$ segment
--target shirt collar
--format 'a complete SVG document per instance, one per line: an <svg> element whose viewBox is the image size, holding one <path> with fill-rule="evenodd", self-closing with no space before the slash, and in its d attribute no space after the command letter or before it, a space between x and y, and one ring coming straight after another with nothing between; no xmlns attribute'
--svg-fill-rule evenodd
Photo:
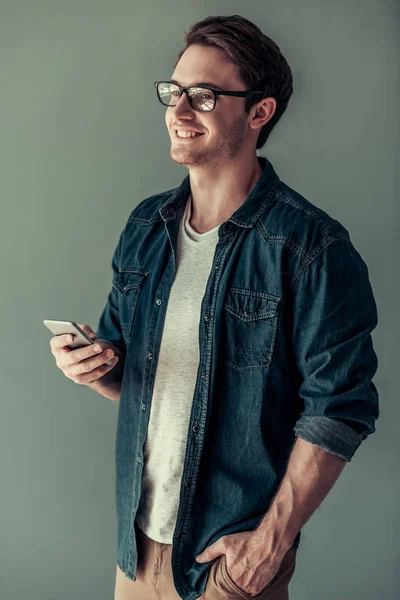
<svg viewBox="0 0 400 600"><path fill-rule="evenodd" d="M276 191L279 185L280 180L271 163L266 157L258 156L258 160L263 170L258 181L243 204L232 214L228 221L243 227L253 227L261 215L273 200ZM191 190L190 187L190 177L188 173L182 183L159 209L159 213L164 220L175 218L177 212L183 211Z"/></svg>

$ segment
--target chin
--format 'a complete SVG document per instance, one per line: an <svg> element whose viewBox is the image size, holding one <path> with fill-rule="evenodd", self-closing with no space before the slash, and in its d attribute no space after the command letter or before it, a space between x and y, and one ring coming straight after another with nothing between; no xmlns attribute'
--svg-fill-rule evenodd
<svg viewBox="0 0 400 600"><path fill-rule="evenodd" d="M174 153L172 150L170 153L170 157L175 163L183 165L192 166L196 164L197 164L197 162L196 158L188 153Z"/></svg>

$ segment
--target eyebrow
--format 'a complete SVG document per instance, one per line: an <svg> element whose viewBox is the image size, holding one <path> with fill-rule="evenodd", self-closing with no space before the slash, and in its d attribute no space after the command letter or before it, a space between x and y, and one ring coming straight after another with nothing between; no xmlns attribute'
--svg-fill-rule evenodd
<svg viewBox="0 0 400 600"><path fill-rule="evenodd" d="M224 89L222 88L216 84L211 82L198 82L193 84L190 86L186 86L189 87L197 87L204 86L214 88L220 90ZM173 79L168 80L178 85L180 85L178 81Z"/></svg>

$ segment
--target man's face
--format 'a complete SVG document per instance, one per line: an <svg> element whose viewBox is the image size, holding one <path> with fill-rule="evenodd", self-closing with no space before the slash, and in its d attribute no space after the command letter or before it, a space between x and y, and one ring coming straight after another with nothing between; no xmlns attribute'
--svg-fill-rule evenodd
<svg viewBox="0 0 400 600"><path fill-rule="evenodd" d="M174 162L185 165L207 167L225 164L241 153L243 157L255 153L255 145L260 129L251 128L247 125L250 115L244 112L246 98L225 96L218 96L214 110L207 112L196 111L190 105L185 93L181 95L176 106L167 108L165 118L171 141L170 156ZM245 91L247 86L239 79L237 66L227 60L217 49L192 44L182 55L170 79L177 81L181 86L189 86L201 82L211 82L225 91ZM203 132L204 135L182 140L177 137L176 128Z"/></svg>

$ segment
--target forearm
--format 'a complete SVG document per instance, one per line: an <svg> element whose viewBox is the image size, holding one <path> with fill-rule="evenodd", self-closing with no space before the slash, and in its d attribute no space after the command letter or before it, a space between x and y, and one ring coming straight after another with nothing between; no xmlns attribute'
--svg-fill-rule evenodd
<svg viewBox="0 0 400 600"><path fill-rule="evenodd" d="M309 443L301 438L297 438L290 455L286 472L276 495L268 511L255 531L262 537L266 535L274 540L272 545L277 554L284 554L291 546L298 532L318 507L332 487L346 464L346 460L325 451L317 445Z"/></svg>

